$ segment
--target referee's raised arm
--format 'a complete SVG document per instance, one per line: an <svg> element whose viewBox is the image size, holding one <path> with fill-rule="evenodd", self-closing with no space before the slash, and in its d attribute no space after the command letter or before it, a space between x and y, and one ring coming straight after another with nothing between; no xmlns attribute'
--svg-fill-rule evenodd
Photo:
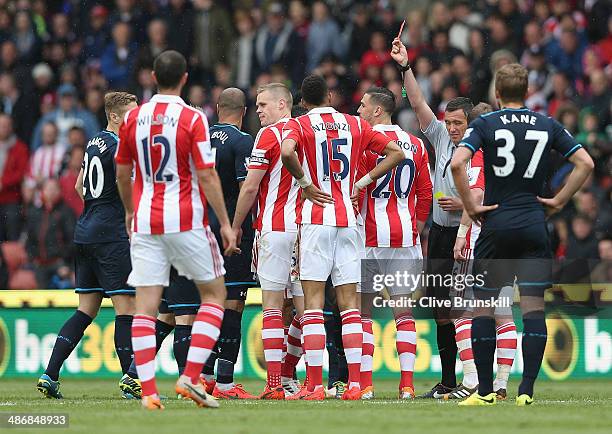
<svg viewBox="0 0 612 434"><path fill-rule="evenodd" d="M433 112L427 103L419 87L415 77L411 69L406 48L399 38L399 34L393 41L391 52L391 56L396 62L402 72L403 80L403 84L409 101L418 119L421 130L425 131L435 117Z"/></svg>

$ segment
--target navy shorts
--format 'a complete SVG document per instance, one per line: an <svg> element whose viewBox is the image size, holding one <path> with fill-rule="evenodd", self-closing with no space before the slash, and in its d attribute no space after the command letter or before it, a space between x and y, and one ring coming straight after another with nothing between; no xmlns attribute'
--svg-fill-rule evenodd
<svg viewBox="0 0 612 434"><path fill-rule="evenodd" d="M497 230L487 230L485 226L479 236L475 246L474 276L483 276L484 284L474 284L475 295L479 298L488 298L505 286L512 286L516 282L522 296L543 296L545 289L552 287L552 254L549 236L545 223L541 223L519 229Z"/></svg>
<svg viewBox="0 0 612 434"><path fill-rule="evenodd" d="M254 239L253 234L244 234L240 243L241 255L224 256L224 267L226 271L225 278L225 283L227 291L227 300L238 300L245 301L247 296L248 289L258 285L254 278L254 274L251 270L252 254L252 250ZM222 241L218 228L210 226L217 239L220 249L222 249Z"/></svg>
<svg viewBox="0 0 612 434"><path fill-rule="evenodd" d="M130 247L128 240L116 242L87 244L75 243L76 252L75 261L75 293L87 293L102 292L105 297L122 294L135 295L135 289L127 285L127 280L131 270Z"/></svg>
<svg viewBox="0 0 612 434"><path fill-rule="evenodd" d="M176 316L189 315L196 315L200 305L200 296L197 286L190 280L185 277L178 274L174 267L171 267L170 275L169 286L164 288L161 302L159 308L159 313L172 313Z"/></svg>

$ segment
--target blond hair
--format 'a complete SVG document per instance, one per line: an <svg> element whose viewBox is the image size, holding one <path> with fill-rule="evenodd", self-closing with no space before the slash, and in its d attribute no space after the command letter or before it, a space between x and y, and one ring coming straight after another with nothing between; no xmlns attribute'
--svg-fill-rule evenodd
<svg viewBox="0 0 612 434"><path fill-rule="evenodd" d="M528 73L526 68L517 63L512 63L503 66L495 73L495 89L498 93L500 99L504 102L517 102L521 103L524 101L528 87Z"/></svg>
<svg viewBox="0 0 612 434"><path fill-rule="evenodd" d="M290 109L293 105L293 98L291 93L289 89L285 84L281 83L271 83L260 86L257 90L258 95L264 91L268 91L272 93L276 97L280 99L284 99Z"/></svg>
<svg viewBox="0 0 612 434"><path fill-rule="evenodd" d="M137 98L135 95L125 92L110 92L105 94L104 99L104 107L107 119L110 119L110 112L115 113L122 116L126 112L125 107L133 102L137 102Z"/></svg>

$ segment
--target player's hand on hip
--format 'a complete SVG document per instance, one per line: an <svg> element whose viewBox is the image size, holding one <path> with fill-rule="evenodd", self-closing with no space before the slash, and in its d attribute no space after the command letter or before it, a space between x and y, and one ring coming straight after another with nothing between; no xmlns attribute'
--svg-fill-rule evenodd
<svg viewBox="0 0 612 434"><path fill-rule="evenodd" d="M302 189L302 197L309 200L315 204L324 207L328 204L334 203L334 199L330 194L323 191L312 184L307 187Z"/></svg>
<svg viewBox="0 0 612 434"><path fill-rule="evenodd" d="M537 198L539 202L545 206L547 215L552 215L561 211L563 208L565 204L559 203L561 202L555 199L557 198L543 198L538 196Z"/></svg>
<svg viewBox="0 0 612 434"><path fill-rule="evenodd" d="M399 38L397 36L392 43L392 48L390 54L394 61L397 62L400 66L405 67L409 61L407 52L406 48Z"/></svg>
<svg viewBox="0 0 612 434"><path fill-rule="evenodd" d="M484 221L485 216L487 212L497 209L499 205L490 205L486 206L482 205L478 205L471 209L466 210L471 219L479 225Z"/></svg>
<svg viewBox="0 0 612 434"><path fill-rule="evenodd" d="M438 204L443 210L447 212L454 211L458 211L463 209L463 203L459 197L451 197L445 196L438 199Z"/></svg>
<svg viewBox="0 0 612 434"><path fill-rule="evenodd" d="M224 256L229 256L235 253L240 253L240 249L237 246L236 234L233 230L230 225L223 225L220 229L220 233L222 240L224 252Z"/></svg>
<svg viewBox="0 0 612 434"><path fill-rule="evenodd" d="M131 241L132 235L132 227L133 217L133 213L127 213L126 211L125 218L126 230L129 238Z"/></svg>
<svg viewBox="0 0 612 434"><path fill-rule="evenodd" d="M466 238L461 237L457 237L455 243L453 250L454 259L458 261L464 262L467 261L467 257L465 255Z"/></svg>
<svg viewBox="0 0 612 434"><path fill-rule="evenodd" d="M354 190L352 195L351 196L351 200L352 204L354 207L358 207L359 205L359 196L361 192L361 189L354 187Z"/></svg>

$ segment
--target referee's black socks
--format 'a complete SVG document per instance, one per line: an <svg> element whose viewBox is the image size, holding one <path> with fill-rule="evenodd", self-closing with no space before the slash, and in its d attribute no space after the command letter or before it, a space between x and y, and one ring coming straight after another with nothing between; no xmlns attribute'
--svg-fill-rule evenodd
<svg viewBox="0 0 612 434"><path fill-rule="evenodd" d="M448 324L437 324L437 345L441 363L442 373L442 384L447 387L452 388L456 387L456 378L455 371L457 352L457 347L455 339L455 330L453 322L449 322Z"/></svg>
<svg viewBox="0 0 612 434"><path fill-rule="evenodd" d="M540 310L526 313L523 316L522 350L523 364L523 376L518 391L518 395L526 394L533 398L533 392L534 384L539 372L542 362L547 339L547 330L544 312Z"/></svg>
<svg viewBox="0 0 612 434"><path fill-rule="evenodd" d="M496 347L496 332L495 319L490 316L480 316L472 319L472 349L479 381L478 392L480 396L484 396L493 392L493 364Z"/></svg>

